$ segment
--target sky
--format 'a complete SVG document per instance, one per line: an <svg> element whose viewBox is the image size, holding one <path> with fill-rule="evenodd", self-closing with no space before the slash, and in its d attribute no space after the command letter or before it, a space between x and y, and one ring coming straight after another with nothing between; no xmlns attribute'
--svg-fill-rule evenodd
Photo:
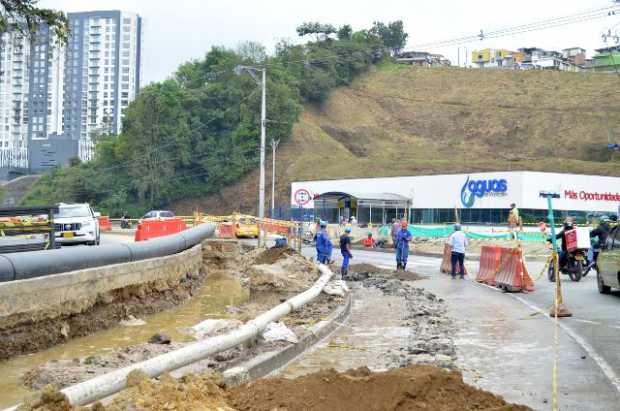
<svg viewBox="0 0 620 411"><path fill-rule="evenodd" d="M372 27L372 22L402 20L409 35L408 49L420 49L416 45L475 34L484 31L530 23L612 5L614 0L410 0L317 0L309 1L287 0L85 0L41 0L39 6L71 12L77 11L117 9L139 13L144 19L144 45L143 85L169 77L181 63L203 57L212 46L235 47L242 42L250 40L263 44L272 53L275 45L282 38L298 42L295 29L303 21L320 21L340 25L351 24L355 30ZM464 64L465 47L469 56L472 50L489 47L514 49L533 46L556 50L578 46L586 48L590 57L596 48L605 46L600 35L613 27L620 31L620 15L613 17L556 28L460 45L426 50L443 54L456 64L459 53Z"/></svg>

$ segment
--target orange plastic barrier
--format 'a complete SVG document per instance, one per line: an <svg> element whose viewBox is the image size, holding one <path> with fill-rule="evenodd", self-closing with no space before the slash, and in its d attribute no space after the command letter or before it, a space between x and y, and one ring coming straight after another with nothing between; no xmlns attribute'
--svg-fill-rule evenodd
<svg viewBox="0 0 620 411"><path fill-rule="evenodd" d="M496 286L496 275L500 265L502 247L494 246L483 246L481 249L479 271L475 281L493 286Z"/></svg>
<svg viewBox="0 0 620 411"><path fill-rule="evenodd" d="M187 227L185 221L176 217L175 219L157 220L145 220L137 226L135 237L136 242L169 235L184 231Z"/></svg>
<svg viewBox="0 0 620 411"><path fill-rule="evenodd" d="M218 223L216 230L216 237L221 238L233 238L234 236L233 222L223 222L222 223Z"/></svg>
<svg viewBox="0 0 620 411"><path fill-rule="evenodd" d="M448 274L450 274L452 270L451 263L451 250L450 246L446 243L444 246L443 256L440 268L440 272ZM464 267L464 271L465 275L468 275L467 269L468 268ZM459 267L457 267L457 271L460 271Z"/></svg>
<svg viewBox="0 0 620 411"><path fill-rule="evenodd" d="M109 217L110 216L99 216L98 218L100 229L100 231L111 231L112 227Z"/></svg>
<svg viewBox="0 0 620 411"><path fill-rule="evenodd" d="M279 234L285 236L289 235L290 229L289 225L279 224L276 222L269 221L265 222L258 222L259 230L262 230L268 233Z"/></svg>
<svg viewBox="0 0 620 411"><path fill-rule="evenodd" d="M501 248L501 255L499 268L496 275L496 279L497 287L509 292L534 291L534 284L526 265L523 256L523 250L519 247L517 248Z"/></svg>

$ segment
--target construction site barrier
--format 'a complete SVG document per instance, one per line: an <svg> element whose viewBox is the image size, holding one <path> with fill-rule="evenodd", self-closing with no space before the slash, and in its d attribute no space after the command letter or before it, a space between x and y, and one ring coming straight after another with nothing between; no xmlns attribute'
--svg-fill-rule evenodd
<svg viewBox="0 0 620 411"><path fill-rule="evenodd" d="M534 291L534 284L524 260L523 251L522 247L512 248L506 248L502 247L501 251L499 267L495 278L497 287L508 292L520 292L525 291L529 292Z"/></svg>
<svg viewBox="0 0 620 411"><path fill-rule="evenodd" d="M450 245L446 243L444 246L443 256L440 268L440 272L448 274L451 273L452 269L451 258L451 249ZM465 275L468 275L467 268L463 266L463 271ZM460 272L460 267L456 266L456 272Z"/></svg>
<svg viewBox="0 0 620 411"><path fill-rule="evenodd" d="M136 231L134 240L137 242L144 241L154 238L166 236L178 233L187 229L185 221L179 218L173 218L175 219L157 220L143 220L143 222L139 224Z"/></svg>
<svg viewBox="0 0 620 411"><path fill-rule="evenodd" d="M234 238L234 230L233 223L231 222L222 222L217 224L216 232L216 236L219 238Z"/></svg>
<svg viewBox="0 0 620 411"><path fill-rule="evenodd" d="M501 256L502 248L495 246L483 246L481 249L479 271L475 281L493 286L496 286L496 275L500 267Z"/></svg>
<svg viewBox="0 0 620 411"><path fill-rule="evenodd" d="M100 231L111 231L112 227L110 219L108 216L99 216L98 218L100 229Z"/></svg>

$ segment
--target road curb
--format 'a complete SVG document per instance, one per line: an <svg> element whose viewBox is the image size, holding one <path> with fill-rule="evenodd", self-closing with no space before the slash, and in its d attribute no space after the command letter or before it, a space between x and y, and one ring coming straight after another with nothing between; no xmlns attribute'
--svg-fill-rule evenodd
<svg viewBox="0 0 620 411"><path fill-rule="evenodd" d="M352 301L350 292L346 298L345 305L339 308L325 319L312 326L308 335L303 338L296 344L291 345L281 350L263 353L246 362L228 369L223 372L223 380L228 385L240 385L252 379L256 379L266 376L283 367L322 340L338 328L350 316Z"/></svg>

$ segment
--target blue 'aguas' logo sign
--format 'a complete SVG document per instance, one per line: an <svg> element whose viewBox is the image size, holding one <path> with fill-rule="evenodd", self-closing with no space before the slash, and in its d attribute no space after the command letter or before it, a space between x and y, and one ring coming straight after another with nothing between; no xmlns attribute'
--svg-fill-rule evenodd
<svg viewBox="0 0 620 411"><path fill-rule="evenodd" d="M486 196L501 196L506 195L507 189L508 187L507 180L503 179L479 180L471 180L469 175L461 190L461 201L465 208L472 208L477 198L482 198Z"/></svg>

